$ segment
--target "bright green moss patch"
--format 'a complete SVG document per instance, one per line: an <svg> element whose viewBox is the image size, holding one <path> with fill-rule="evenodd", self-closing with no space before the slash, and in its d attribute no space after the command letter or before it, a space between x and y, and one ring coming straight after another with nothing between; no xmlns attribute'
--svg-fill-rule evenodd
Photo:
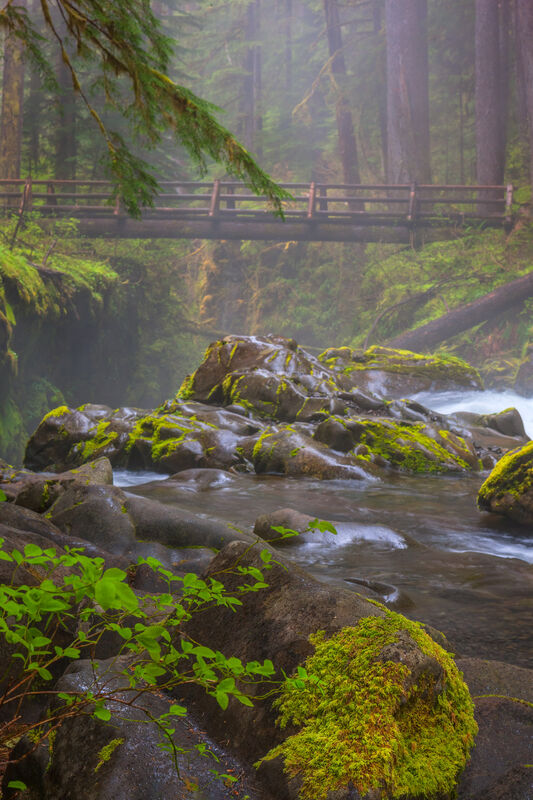
<svg viewBox="0 0 533 800"><path fill-rule="evenodd" d="M53 409L44 416L42 420L41 424L51 419L56 418L60 418L71 413L71 411L67 405L62 405Z"/></svg>
<svg viewBox="0 0 533 800"><path fill-rule="evenodd" d="M115 738L106 745L102 747L98 754L98 762L93 772L97 772L105 763L109 761L112 755L117 748L124 742L124 738Z"/></svg>
<svg viewBox="0 0 533 800"><path fill-rule="evenodd" d="M57 271L57 280L45 279L28 261L24 253L10 251L7 246L0 244L0 286L7 285L14 288L21 302L31 307L33 312L39 316L63 316L71 306L73 293L88 292L95 305L101 305L104 293L112 285L118 282L118 275L104 263L63 254L53 255L48 260L47 267Z"/></svg>
<svg viewBox="0 0 533 800"><path fill-rule="evenodd" d="M479 371L460 358L445 354L428 355L415 353L410 351L379 346L372 346L362 354L347 348L340 348L336 350L327 350L318 358L334 369L339 369L345 374L350 374L357 371L378 370L424 377L435 380L444 379L468 386L477 386L483 389L483 384Z"/></svg>
<svg viewBox="0 0 533 800"><path fill-rule="evenodd" d="M382 456L393 466L412 472L441 472L453 469L470 469L469 465L461 456L461 441L454 436L454 453L445 447L444 442L450 446L452 434L444 436L442 444L424 433L425 427L422 423L414 424L384 420L377 421L360 419L358 423L362 431L359 435L359 441L368 447L371 453ZM463 440L465 459L470 455Z"/></svg>
<svg viewBox="0 0 533 800"><path fill-rule="evenodd" d="M489 509L494 510L494 505L500 499L506 497L511 500L524 494L533 487L533 440L526 445L503 456L497 463L488 477L479 490L478 499L478 505L480 509Z"/></svg>
<svg viewBox="0 0 533 800"><path fill-rule="evenodd" d="M106 449L118 438L118 432L114 431L107 432L110 425L110 421L103 421L98 424L95 435L91 440L84 442L81 451L81 457L83 462L91 461L101 456Z"/></svg>
<svg viewBox="0 0 533 800"><path fill-rule="evenodd" d="M356 627L345 628L328 640L321 630L310 638L315 650L294 678L287 680L277 703L280 711L279 722L282 728L292 723L301 729L268 753L265 761L281 756L287 773L301 780L300 796L305 800L325 800L329 792L345 788L351 783L362 797L372 789L381 789L384 797L399 798L407 796L427 799L450 793L467 761L477 731L472 700L452 657L429 637L418 623L410 621L398 614L387 611L385 617L363 618ZM410 669L406 664L383 660L381 653L385 647L397 641L400 632L406 632L412 641L443 670L439 678L434 671L422 672L414 686L410 680Z"/></svg>
<svg viewBox="0 0 533 800"><path fill-rule="evenodd" d="M154 463L171 454L184 440L192 435L204 431L208 426L193 417L188 418L169 415L149 415L139 420L134 427L125 448L126 452L130 452L136 442L140 439L149 441L151 445L151 456Z"/></svg>

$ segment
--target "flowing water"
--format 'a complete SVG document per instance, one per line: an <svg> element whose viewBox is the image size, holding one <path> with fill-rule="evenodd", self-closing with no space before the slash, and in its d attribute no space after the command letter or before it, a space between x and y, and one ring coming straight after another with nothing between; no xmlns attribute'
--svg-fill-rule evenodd
<svg viewBox="0 0 533 800"><path fill-rule="evenodd" d="M351 481L327 481L216 473L213 480L201 483L173 478L165 480L153 473L128 473L116 471L115 482L142 495L192 511L204 518L223 520L250 531L257 516L286 506L336 523L337 533L309 534L305 539L295 538L283 546L285 553L320 579L358 591L369 585L391 606L444 632L455 652L464 655L493 658L533 668L533 531L492 515L477 512L475 500L483 475L451 476L390 476L381 482ZM533 437L533 402L506 392L467 393L418 396L417 400L441 412L465 410L483 413L499 411L512 405L519 409L529 435Z"/></svg>

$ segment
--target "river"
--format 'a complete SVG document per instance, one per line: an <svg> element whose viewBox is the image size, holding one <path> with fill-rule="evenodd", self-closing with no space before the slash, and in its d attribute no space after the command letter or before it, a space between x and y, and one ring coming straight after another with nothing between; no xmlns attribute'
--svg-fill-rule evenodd
<svg viewBox="0 0 533 800"><path fill-rule="evenodd" d="M442 630L448 638L452 650L461 655L491 658L531 667L533 663L533 531L496 516L477 512L475 498L485 475L437 476L391 475L381 482L349 481L324 481L268 476L221 474L212 484L199 490L198 483L163 477L154 473L116 471L115 482L136 493L187 509L205 518L223 520L250 531L258 515L286 507L336 522L337 534L313 534L313 541L294 539L284 546L284 552L320 579L356 590L369 582L393 608ZM488 414L514 405L521 413L528 434L533 438L533 401L507 392L467 392L417 396L419 402L444 413L465 410Z"/></svg>

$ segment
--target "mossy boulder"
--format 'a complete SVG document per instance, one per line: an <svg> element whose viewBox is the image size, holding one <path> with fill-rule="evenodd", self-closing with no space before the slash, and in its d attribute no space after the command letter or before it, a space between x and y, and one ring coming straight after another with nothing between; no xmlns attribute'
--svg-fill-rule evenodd
<svg viewBox="0 0 533 800"><path fill-rule="evenodd" d="M336 453L320 442L312 439L308 434L289 425L284 427L273 426L262 433L253 446L251 457L256 473L260 474L271 473L293 476L304 476L322 479L362 479L376 476L378 471L374 466L366 460L355 455L348 456Z"/></svg>
<svg viewBox="0 0 533 800"><path fill-rule="evenodd" d="M339 389L335 382L332 372L315 358L300 348L295 341L272 336L266 337L229 336L212 344L207 350L202 363L194 373L186 378L175 399L174 404L189 400L222 405L241 406L257 414L280 420L308 419L328 405Z"/></svg>
<svg viewBox="0 0 533 800"><path fill-rule="evenodd" d="M107 458L99 458L78 468L60 474L46 473L36 473L26 470L0 469L0 488L6 495L8 499L16 504L38 512L45 512L58 498L74 484L89 485L113 485L113 473L111 465Z"/></svg>
<svg viewBox="0 0 533 800"><path fill-rule="evenodd" d="M34 470L62 470L75 468L103 457L108 458L113 465L133 469L155 469L169 474L197 467L228 469L235 465L243 465L240 449L241 440L262 430L263 424L251 422L245 417L220 409L215 409L196 403L176 405L173 413L167 413L165 407L149 412L138 409L125 408L113 410L105 406L86 405L74 410L63 405L46 415L29 441L26 450L25 465Z"/></svg>
<svg viewBox="0 0 533 800"><path fill-rule="evenodd" d="M447 355L429 355L379 346L374 346L361 353L350 348L330 349L325 351L318 357L322 364L333 371L340 386L346 389L355 386L372 391L390 398L398 398L425 391L441 391L462 388L483 389L483 382L478 371L461 359Z"/></svg>
<svg viewBox="0 0 533 800"><path fill-rule="evenodd" d="M107 406L87 404L76 409L61 406L49 412L43 419L27 443L24 463L27 468L37 471L42 470L59 471L68 470L101 457L107 457L113 465L117 465L128 441L130 433L136 421L146 413L137 409L119 409L115 412Z"/></svg>
<svg viewBox="0 0 533 800"><path fill-rule="evenodd" d="M441 472L471 470L476 470L481 467L472 443L444 428L439 428L408 420L395 420L384 418L353 418L331 417L316 428L314 438L329 445L333 449L349 452L361 459L365 459L380 466L387 466L410 472Z"/></svg>
<svg viewBox="0 0 533 800"><path fill-rule="evenodd" d="M288 800L330 798L345 800L352 798L436 798L450 795L468 758L476 731L471 698L450 655L440 648L417 624L347 590L322 584L279 554L275 553L275 563L267 575L268 588L246 596L238 615L219 607L209 614L194 615L185 632L196 640L209 640L211 646L243 660L271 658L279 675L289 676L277 704L269 693L248 709L231 700L227 709L214 714L203 693L191 691L185 699L191 702L209 732L226 740L246 760L262 761L258 773L274 796ZM263 568L265 546L248 547L235 541L217 555L205 574L216 576L235 563ZM290 727L282 728L275 722L280 716ZM231 590L233 577L225 585Z"/></svg>
<svg viewBox="0 0 533 800"><path fill-rule="evenodd" d="M482 510L489 511L506 516L522 524L531 526L533 522L533 441L521 448L510 452L501 458L479 490L478 499L478 507Z"/></svg>

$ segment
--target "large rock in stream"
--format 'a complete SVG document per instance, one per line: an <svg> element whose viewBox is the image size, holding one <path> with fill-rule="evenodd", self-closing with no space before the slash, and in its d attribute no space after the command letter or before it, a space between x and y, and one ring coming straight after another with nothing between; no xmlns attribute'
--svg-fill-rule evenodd
<svg viewBox="0 0 533 800"><path fill-rule="evenodd" d="M480 509L507 516L521 524L533 526L533 441L521 448L510 452L500 459L489 476L480 488L478 496L478 505Z"/></svg>
<svg viewBox="0 0 533 800"><path fill-rule="evenodd" d="M184 383L175 398L152 412L129 408L113 410L104 406L87 405L74 410L63 406L47 414L27 445L25 465L32 469L70 470L99 457L108 457L113 465L134 469L153 469L170 474L200 468L327 478L375 478L383 468L411 472L442 472L480 469L479 451L466 424L436 413L410 400L390 400L367 391L364 375L381 371L385 361L405 390L426 388L430 385L451 386L476 384L472 369L457 359L423 356L375 347L362 358L347 348L326 352L321 361L305 352L294 341L273 337L228 336L210 346L201 365ZM412 368L418 377L416 387L408 380ZM419 381L420 376L431 376L430 384Z"/></svg>
<svg viewBox="0 0 533 800"><path fill-rule="evenodd" d="M244 661L272 659L278 676L295 674L297 683L286 683L281 706L285 729L275 725L280 712L270 695L248 708L231 699L226 710L215 714L207 696L195 689L181 692L212 736L227 743L245 761L263 760L258 774L278 800L316 800L385 799L401 794L411 798L443 797L450 792L466 762L476 729L469 695L450 657L416 624L349 591L326 586L271 551L236 542L227 546L212 562L204 577L226 575L225 586L236 591L243 578L227 574L235 564L262 569L266 556L276 557L267 575L268 588L242 597L243 606L235 613L223 607L196 615L185 627L185 634ZM241 687L258 695L272 686L267 682L261 687ZM306 668L314 678L306 679Z"/></svg>

